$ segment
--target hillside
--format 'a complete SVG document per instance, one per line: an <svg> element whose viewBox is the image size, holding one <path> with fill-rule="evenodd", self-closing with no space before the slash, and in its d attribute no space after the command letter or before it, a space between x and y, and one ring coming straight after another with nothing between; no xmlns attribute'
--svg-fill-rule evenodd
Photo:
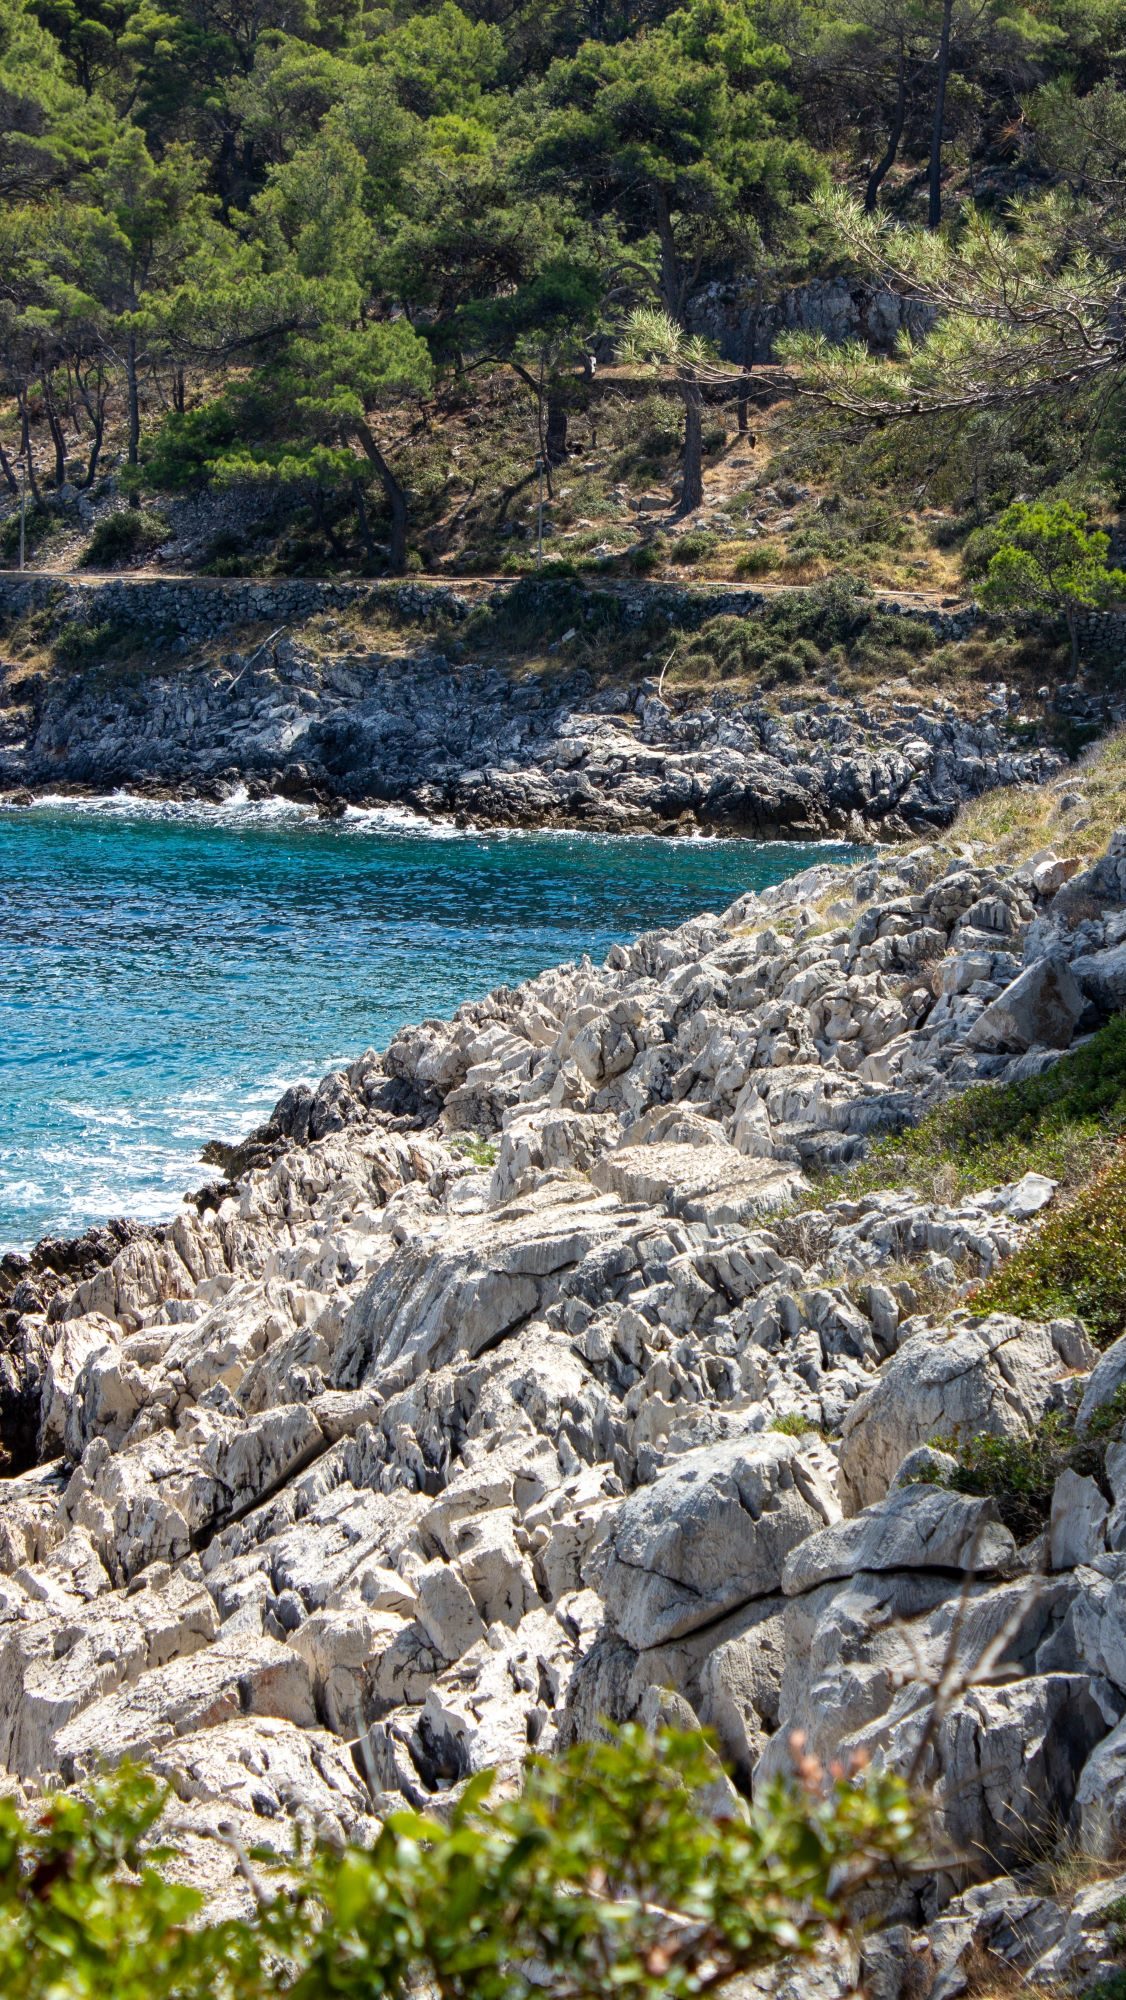
<svg viewBox="0 0 1126 2000"><path fill-rule="evenodd" d="M0 562L58 569L142 567L241 575L440 573L520 576L542 568L806 584L843 573L936 602L981 584L1007 506L1050 496L1114 533L1122 484L1118 279L1122 249L1121 8L889 7L862 0L726 0L507 8L410 0L348 16L262 9L237 20L203 0L59 9L48 0L3 0L0 83L10 115L0 154L7 277L0 312Z"/></svg>

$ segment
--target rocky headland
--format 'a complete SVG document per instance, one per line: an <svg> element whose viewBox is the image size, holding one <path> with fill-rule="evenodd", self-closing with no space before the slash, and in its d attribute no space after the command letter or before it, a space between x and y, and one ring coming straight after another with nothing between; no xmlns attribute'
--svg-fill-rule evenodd
<svg viewBox="0 0 1126 2000"><path fill-rule="evenodd" d="M967 1196L899 1184L853 1192L837 1171L968 1087L1043 1076L1126 1003L1126 830L1087 854L1078 835L1004 863L985 845L931 841L851 868L825 866L712 913L410 1028L313 1089L292 1090L217 1187L166 1226L98 1241L70 1271L6 1262L4 1408L34 1414L34 1459L0 1488L0 1765L19 1794L80 1782L106 1755L144 1758L171 1786L165 1818L186 1870L218 1899L240 1899L229 1840L287 1851L294 1821L361 1842L403 1800L441 1811L468 1776L589 1735L605 1717L706 1723L744 1792L786 1766L795 1730L818 1756L861 1751L917 1773L929 1795L934 1868L901 1884L865 1945L864 1979L879 1999L961 1992L982 1949L1040 1985L1086 1983L1114 1954L1107 1922L1126 1822L1126 1446L1117 1441L1126 1338L1098 1352L1080 1319L976 1309L973 1296L1061 1206L1053 1176L1025 1170ZM1036 1532L1012 1527L996 1498L956 1489L945 1439L1030 1440L1053 1415L1104 1443L1090 1470L1064 1469ZM1047 1879L1030 1866L1061 1847L1088 1866ZM1082 797L1083 775L1054 781L1056 822ZM826 1967L824 1991L843 1994L851 1971Z"/></svg>
<svg viewBox="0 0 1126 2000"><path fill-rule="evenodd" d="M522 675L427 644L381 651L349 644L343 632L310 643L298 633L272 633L263 640L203 648L181 638L183 656L124 673L97 665L39 673L0 658L0 792L126 788L220 799L245 785L253 798L279 794L334 810L398 803L421 813L493 825L571 827L614 832L695 829L765 836L905 837L948 825L961 804L993 786L1042 782L1062 766L1059 752L1043 744L1011 687L984 689L975 714L942 697L882 688L864 699L834 690L755 696L719 685L705 693L666 692L659 672L598 684L589 672L560 665L550 673Z"/></svg>

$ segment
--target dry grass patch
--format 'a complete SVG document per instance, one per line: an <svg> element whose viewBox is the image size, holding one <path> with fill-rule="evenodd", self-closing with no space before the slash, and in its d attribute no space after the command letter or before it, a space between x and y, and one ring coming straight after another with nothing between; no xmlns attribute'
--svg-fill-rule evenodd
<svg viewBox="0 0 1126 2000"><path fill-rule="evenodd" d="M955 822L949 838L982 847L990 858L1003 865L1018 865L1043 848L1086 855L1101 853L1115 830L1126 824L1126 730L1118 730L1082 754L1073 768L1046 786L997 789L966 805Z"/></svg>

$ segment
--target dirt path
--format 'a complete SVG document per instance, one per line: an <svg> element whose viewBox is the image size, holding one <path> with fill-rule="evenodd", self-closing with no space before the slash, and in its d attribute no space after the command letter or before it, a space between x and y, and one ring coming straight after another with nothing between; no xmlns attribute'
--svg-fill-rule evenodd
<svg viewBox="0 0 1126 2000"><path fill-rule="evenodd" d="M323 576L263 578L252 574L216 577L156 568L96 571L43 566L21 572L28 577L51 577L78 587L94 589L109 582L164 583L221 593L248 587L266 591L275 583L282 588L295 581L356 586L409 584L414 588L437 591L454 589L465 595L487 595L501 589L510 589L518 582L535 580L535 571L519 578L512 575L434 575L378 578ZM768 579L740 580L674 577L635 579L579 576L573 579L547 578L543 581L574 581L604 592L635 595L672 588L703 597L726 595L754 598L781 598L807 593L811 585L783 583ZM899 589L871 586L872 597L879 602L909 609L958 611L969 608L970 600L935 591ZM20 571L0 571L0 585L6 577L19 577Z"/></svg>

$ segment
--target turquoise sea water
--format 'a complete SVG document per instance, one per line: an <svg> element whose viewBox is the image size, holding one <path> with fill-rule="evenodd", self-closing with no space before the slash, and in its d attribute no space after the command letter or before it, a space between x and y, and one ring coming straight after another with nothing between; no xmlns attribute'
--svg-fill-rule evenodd
<svg viewBox="0 0 1126 2000"><path fill-rule="evenodd" d="M73 1233L112 1214L165 1219L184 1193L210 1177L198 1158L207 1139L239 1137L266 1116L283 1089L387 1041L395 1028L587 951L599 959L613 941L726 904L821 858L848 858L843 848L576 835L469 833L427 828L385 812L326 823L290 806L182 807L119 798L0 812L0 1250L27 1246L42 1234Z"/></svg>

